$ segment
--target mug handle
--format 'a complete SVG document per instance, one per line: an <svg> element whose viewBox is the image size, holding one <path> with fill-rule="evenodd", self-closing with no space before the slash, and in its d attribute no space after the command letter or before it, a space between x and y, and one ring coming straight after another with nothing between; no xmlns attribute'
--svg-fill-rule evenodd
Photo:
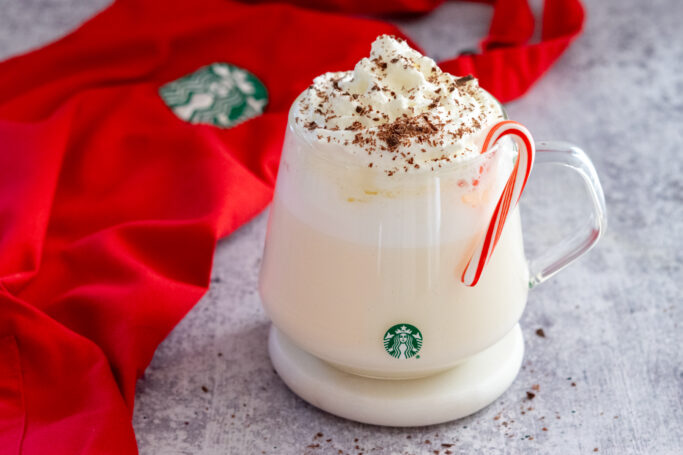
<svg viewBox="0 0 683 455"><path fill-rule="evenodd" d="M606 207L603 190L594 167L591 161L583 150L573 144L557 141L538 141L536 145L536 164L554 164L563 166L577 172L582 178L592 203L592 212L588 221L570 237L562 240L539 256L528 261L529 273L529 288L533 288L558 272L590 250L605 232L607 225Z"/></svg>

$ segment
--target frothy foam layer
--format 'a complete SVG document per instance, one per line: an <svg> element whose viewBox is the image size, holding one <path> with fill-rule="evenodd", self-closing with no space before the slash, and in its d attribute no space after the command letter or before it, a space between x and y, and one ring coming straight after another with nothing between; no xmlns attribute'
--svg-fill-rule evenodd
<svg viewBox="0 0 683 455"><path fill-rule="evenodd" d="M370 57L362 59L353 71L329 73L318 76L298 100L293 109L295 122L309 140L323 145L330 144L330 153L343 153L353 156L358 164L379 170L390 176L399 173L434 170L479 153L484 133L496 122L504 118L502 110L496 100L479 87L476 79L469 76L459 78L441 71L434 61L411 48L403 41L383 34L373 43Z"/></svg>

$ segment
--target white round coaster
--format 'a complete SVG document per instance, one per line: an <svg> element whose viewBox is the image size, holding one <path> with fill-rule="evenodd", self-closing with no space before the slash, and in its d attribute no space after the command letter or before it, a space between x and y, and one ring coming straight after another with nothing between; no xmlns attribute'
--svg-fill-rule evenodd
<svg viewBox="0 0 683 455"><path fill-rule="evenodd" d="M423 378L404 380L387 380L366 378L341 371L297 347L287 336L272 326L269 338L269 354L274 367L284 382L294 393L314 406L341 417L360 422L386 426L420 426L436 424L461 418L480 410L494 401L511 385L521 366L524 350L523 336L520 328L517 324L506 336L497 343L450 370Z"/></svg>

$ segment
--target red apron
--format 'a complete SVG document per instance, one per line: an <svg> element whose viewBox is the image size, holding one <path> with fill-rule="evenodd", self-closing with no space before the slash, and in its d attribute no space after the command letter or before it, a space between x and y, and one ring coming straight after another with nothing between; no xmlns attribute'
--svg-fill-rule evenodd
<svg viewBox="0 0 683 455"><path fill-rule="evenodd" d="M288 109L295 97L320 73L350 69L369 52L370 44L378 34L404 35L392 24L330 12L324 13L282 4L249 5L222 0L165 0L161 9L158 2L121 0L66 37L43 48L0 64L0 454L132 454L137 452L131 421L136 380L148 365L158 344L207 290L215 243L260 212L271 198ZM442 69L461 75L473 73L483 86L504 102L521 95L544 73L582 29L583 11L578 0L546 0L541 43L527 44L533 30L533 18L525 0L498 0L484 52L443 62ZM183 90L211 77L218 91L242 84L253 92L228 116L218 113L209 118L183 103ZM419 0L369 2L365 0L328 0L324 8L339 12L419 12L431 10L439 1ZM319 1L297 0L291 3L321 7ZM254 118L235 125L248 114Z"/></svg>

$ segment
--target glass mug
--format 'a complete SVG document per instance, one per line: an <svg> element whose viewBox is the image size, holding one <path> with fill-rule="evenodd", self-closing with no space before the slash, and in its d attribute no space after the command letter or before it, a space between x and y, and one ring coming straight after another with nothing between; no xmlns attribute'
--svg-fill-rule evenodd
<svg viewBox="0 0 683 455"><path fill-rule="evenodd" d="M562 142L538 142L535 164L556 163L580 173L592 200L592 215L584 227L539 258L526 262L518 207L510 212L496 247L476 286L468 287L459 280L473 250L489 222L511 171L518 151L515 141L505 137L484 153L436 169L388 176L380 171L354 163L345 151L329 149L343 145L311 143L302 133L291 108L269 220L259 286L263 305L274 326L299 348L344 371L371 378L406 379L427 376L452 367L495 344L515 327L524 309L528 291L589 250L597 242L606 226L604 198L594 167L582 149Z"/></svg>

